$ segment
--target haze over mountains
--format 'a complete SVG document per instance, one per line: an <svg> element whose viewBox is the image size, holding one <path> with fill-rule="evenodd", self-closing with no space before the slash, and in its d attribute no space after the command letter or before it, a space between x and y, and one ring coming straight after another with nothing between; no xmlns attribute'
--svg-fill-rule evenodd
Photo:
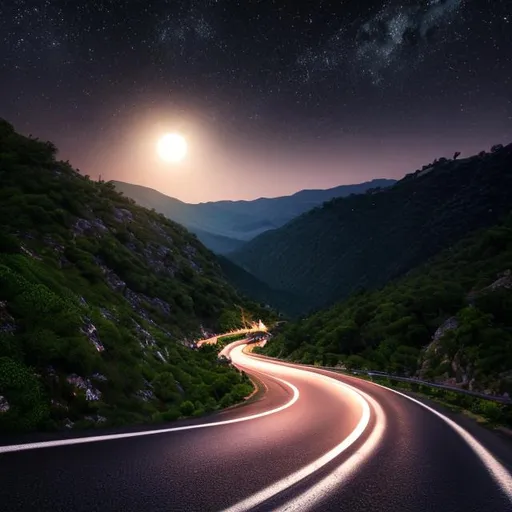
<svg viewBox="0 0 512 512"><path fill-rule="evenodd" d="M189 204L163 194L150 188L117 181L113 181L117 190L136 201L140 205L151 208L188 228L209 248L219 254L226 254L242 247L245 242L267 231L281 227L294 218L333 198L363 193L370 189L389 187L396 182L390 179L377 179L364 183L352 185L344 185L324 190L302 190L292 195L273 198L261 198L250 201L224 201Z"/></svg>

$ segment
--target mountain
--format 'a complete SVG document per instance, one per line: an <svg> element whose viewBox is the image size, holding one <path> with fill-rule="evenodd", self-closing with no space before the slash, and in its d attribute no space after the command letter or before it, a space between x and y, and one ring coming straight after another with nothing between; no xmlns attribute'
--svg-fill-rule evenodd
<svg viewBox="0 0 512 512"><path fill-rule="evenodd" d="M236 232L248 233L251 238L264 231L282 226L299 215L321 204L334 198L364 193L370 189L390 187L396 180L384 179L375 179L369 182L353 185L345 185L323 190L302 190L292 195L273 198L261 198L249 201L242 200L238 201L224 201L201 203L197 205L202 210L208 212L211 207L220 208L232 214L251 217L255 221L248 223L238 221L232 224L232 229ZM243 239L249 239L248 235Z"/></svg>
<svg viewBox="0 0 512 512"><path fill-rule="evenodd" d="M308 298L309 310L327 306L357 290L379 286L404 273L441 250L455 243L470 232L497 222L510 211L512 192L512 145L494 147L492 152L460 160L442 159L407 176L390 188L333 200L295 219L283 227L261 235L229 255L233 261L270 286Z"/></svg>
<svg viewBox="0 0 512 512"><path fill-rule="evenodd" d="M363 193L370 189L391 186L396 181L385 179L377 179L362 184L341 186L325 190L304 190L292 195L274 198L262 198L251 201L223 201L194 204L185 203L149 188L122 182L114 182L116 189L143 206L152 209L183 225L196 234L205 245L218 254L227 254L241 247L243 243L267 231L280 227L295 217L333 198Z"/></svg>
<svg viewBox="0 0 512 512"><path fill-rule="evenodd" d="M0 121L0 432L111 425L169 420L184 415L197 415L237 402L252 389L245 377L229 366L219 365L214 351L192 349L193 341L209 333L227 330L240 325L241 307L246 319L271 318L271 312L245 300L228 284L214 255L183 227L119 194L111 183L94 182L81 175L68 164L55 160L56 148L52 144L21 136L6 121Z"/></svg>
<svg viewBox="0 0 512 512"><path fill-rule="evenodd" d="M200 229L194 229L196 230L191 230L203 244L216 254L221 255L236 251L244 245L244 241L233 238L229 238L221 235L216 235Z"/></svg>
<svg viewBox="0 0 512 512"><path fill-rule="evenodd" d="M423 379L499 395L512 393L512 214L505 221L490 228L481 230L440 253L425 264L378 290L355 293L345 301L293 324L289 324L266 347L266 354L283 356L309 364L336 365L340 363L349 368L376 370L409 376L415 375Z"/></svg>
<svg viewBox="0 0 512 512"><path fill-rule="evenodd" d="M260 303L266 304L268 308L271 303L279 311L287 310L293 315L301 311L306 301L304 298L288 292L274 289L256 278L251 274L247 272L227 258L219 254L218 259L221 268L228 281L238 290L245 295Z"/></svg>

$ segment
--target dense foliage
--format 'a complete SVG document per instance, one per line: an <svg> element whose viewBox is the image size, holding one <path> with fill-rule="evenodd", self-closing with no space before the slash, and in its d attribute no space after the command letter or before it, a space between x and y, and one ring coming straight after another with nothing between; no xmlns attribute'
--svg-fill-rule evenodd
<svg viewBox="0 0 512 512"><path fill-rule="evenodd" d="M506 221L486 230L480 230L402 278L376 291L361 291L331 308L285 326L264 349L263 353L274 356L284 356L304 363L383 371L399 375L416 375L424 379L460 385L471 389L497 393L512 392L512 215Z"/></svg>
<svg viewBox="0 0 512 512"><path fill-rule="evenodd" d="M487 424L491 426L504 425L508 427L512 427L512 409L509 405L461 393L411 382L400 382L395 380L377 377L373 379L380 384L399 389L419 394L442 403L442 404L455 411L459 410L468 411Z"/></svg>
<svg viewBox="0 0 512 512"><path fill-rule="evenodd" d="M443 249L449 247L474 230L490 226L501 220L509 211L512 194L512 145L505 147L496 146L492 152L460 160L440 160L406 177L390 188L333 200L305 214L279 229L260 235L229 256L238 264L272 287L306 298L308 302L302 309L302 313L330 305L361 289L375 288L384 284L423 262Z"/></svg>
<svg viewBox="0 0 512 512"><path fill-rule="evenodd" d="M270 304L280 312L286 311L291 315L298 314L307 302L305 299L293 293L274 289L225 257L218 255L218 260L222 270L227 279L237 290L259 302L270 306Z"/></svg>
<svg viewBox="0 0 512 512"><path fill-rule="evenodd" d="M78 173L68 163L55 160L56 149L52 144L21 136L6 122L0 120L0 430L13 431L55 428L74 424L80 426L174 419L182 415L199 414L229 405L240 399L248 386L247 378L228 365L219 364L214 350L191 350L191 342L206 333L221 331L227 320L230 327L241 327L241 307L247 320L250 315L267 320L268 311L242 299L226 281L214 256L181 226L119 194L110 183L94 182Z"/></svg>

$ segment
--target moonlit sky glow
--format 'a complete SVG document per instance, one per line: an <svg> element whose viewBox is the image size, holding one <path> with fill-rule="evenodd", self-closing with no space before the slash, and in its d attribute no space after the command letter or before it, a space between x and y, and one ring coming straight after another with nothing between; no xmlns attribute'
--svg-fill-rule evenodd
<svg viewBox="0 0 512 512"><path fill-rule="evenodd" d="M157 143L157 153L162 160L169 162L179 162L185 158L188 146L186 140L182 135L174 133L170 133L162 136Z"/></svg>
<svg viewBox="0 0 512 512"><path fill-rule="evenodd" d="M316 2L217 0L94 0L86 3L61 0L14 0L2 3L0 21L0 113L21 132L54 141L62 156L87 175L142 184L189 202L225 199L247 199L292 193L303 188L323 188L381 177L399 178L438 157L461 151L463 156L512 140L512 3L507 0L320 0ZM189 147L186 157L177 165L161 160L154 143L167 133L182 133Z"/></svg>

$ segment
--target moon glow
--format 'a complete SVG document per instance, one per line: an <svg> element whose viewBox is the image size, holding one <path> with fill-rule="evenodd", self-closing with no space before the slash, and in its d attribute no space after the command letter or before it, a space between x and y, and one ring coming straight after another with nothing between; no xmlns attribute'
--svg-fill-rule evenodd
<svg viewBox="0 0 512 512"><path fill-rule="evenodd" d="M186 139L178 133L169 133L164 135L158 140L157 147L157 153L162 160L169 162L179 162L183 160L187 153L188 147Z"/></svg>

